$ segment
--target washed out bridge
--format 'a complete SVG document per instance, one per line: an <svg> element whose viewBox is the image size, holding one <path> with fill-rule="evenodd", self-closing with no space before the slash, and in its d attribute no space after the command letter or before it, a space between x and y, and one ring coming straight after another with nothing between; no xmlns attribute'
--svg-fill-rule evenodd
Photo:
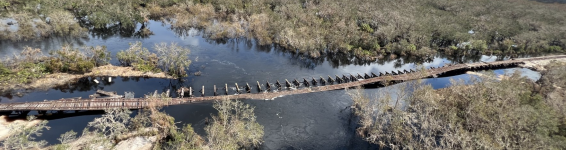
<svg viewBox="0 0 566 150"><path fill-rule="evenodd" d="M544 61L557 60L562 60L566 59L566 55L558 55L554 56L549 56L507 60L503 61L448 65L439 68L401 70L397 71L381 73L372 73L340 75L321 77L314 77L290 80L276 81L271 84L268 80L264 87L258 80L253 86L258 87L259 93L249 93L252 88L249 84L239 86L236 82L236 94L229 93L228 83L217 89L215 84L212 92L215 96L205 96L204 85L196 95L195 90L191 87L181 89L177 91L180 96L177 98L161 98L158 100L150 100L150 98L133 98L130 96L123 97L99 98L94 97L90 98L69 98L57 100L49 100L34 102L0 103L0 112L26 114L30 111L37 111L40 113L50 111L70 111L93 110L120 109L140 109L152 106L162 106L175 105L199 102L215 100L234 99L250 99L267 100L286 95L300 94L327 91L342 89L372 84L382 86L411 80L441 76L445 74L468 71L515 67L524 67L536 70L532 64L537 64Z"/></svg>

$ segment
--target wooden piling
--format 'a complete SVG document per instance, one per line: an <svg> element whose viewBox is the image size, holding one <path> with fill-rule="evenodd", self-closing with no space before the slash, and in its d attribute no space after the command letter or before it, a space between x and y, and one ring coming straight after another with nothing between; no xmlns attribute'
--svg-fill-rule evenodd
<svg viewBox="0 0 566 150"><path fill-rule="evenodd" d="M358 73L357 74L357 77L358 79L363 78L365 78ZM367 74L366 73L366 75L367 75Z"/></svg>
<svg viewBox="0 0 566 150"><path fill-rule="evenodd" d="M295 86L299 87L300 86L300 82L297 81L297 79L294 79L293 84L294 82Z"/></svg>
<svg viewBox="0 0 566 150"><path fill-rule="evenodd" d="M313 85L316 85L318 83L316 79L313 77L312 76L312 81Z"/></svg>
<svg viewBox="0 0 566 150"><path fill-rule="evenodd" d="M278 86L278 88L281 88L281 84L277 79L276 82L276 86Z"/></svg>
<svg viewBox="0 0 566 150"><path fill-rule="evenodd" d="M322 84L326 84L327 83L326 79L321 76L320 75L320 80Z"/></svg>
<svg viewBox="0 0 566 150"><path fill-rule="evenodd" d="M235 83L236 88L236 92L239 93L240 93L240 89L237 83Z"/></svg>
<svg viewBox="0 0 566 150"><path fill-rule="evenodd" d="M216 85L213 85L214 96L218 95L217 94L217 90Z"/></svg>
<svg viewBox="0 0 566 150"><path fill-rule="evenodd" d="M367 79L371 78L371 76L366 73L364 73L364 78ZM372 74L373 74L373 73L372 72Z"/></svg>
<svg viewBox="0 0 566 150"><path fill-rule="evenodd" d="M225 94L228 95L228 90L227 83L225 83Z"/></svg>
<svg viewBox="0 0 566 150"><path fill-rule="evenodd" d="M338 83L342 83L343 82L341 78L339 76L335 75L336 76L336 80Z"/></svg>
<svg viewBox="0 0 566 150"><path fill-rule="evenodd" d="M189 97L192 97L193 96L193 92L192 87L189 87Z"/></svg>
<svg viewBox="0 0 566 150"><path fill-rule="evenodd" d="M246 84L246 89L247 93L251 93L251 88L247 82Z"/></svg>
<svg viewBox="0 0 566 150"><path fill-rule="evenodd" d="M205 91L204 86L203 84L201 91L202 96L204 97L205 96L205 92L204 89Z"/></svg>
<svg viewBox="0 0 566 150"><path fill-rule="evenodd" d="M291 86L290 82L286 79L285 78L286 84L287 87L291 87Z"/></svg>
<svg viewBox="0 0 566 150"><path fill-rule="evenodd" d="M304 83L305 87L309 87L310 86L308 80L307 81L304 77L303 80L303 85Z"/></svg>
<svg viewBox="0 0 566 150"><path fill-rule="evenodd" d="M329 79L328 77L329 82L334 83L335 82L334 78L333 78L329 75L328 74Z"/></svg>
<svg viewBox="0 0 566 150"><path fill-rule="evenodd" d="M343 81L348 82L349 82L349 80L347 76L343 75L342 77Z"/></svg>
<svg viewBox="0 0 566 150"><path fill-rule="evenodd" d="M261 92L262 91L261 86L258 80L257 82L257 86L259 91Z"/></svg>
<svg viewBox="0 0 566 150"><path fill-rule="evenodd" d="M267 80L266 82L266 86L268 91L270 91L271 90L271 86L269 82Z"/></svg>
<svg viewBox="0 0 566 150"><path fill-rule="evenodd" d="M357 78L351 74L350 75L350 81L357 81Z"/></svg>

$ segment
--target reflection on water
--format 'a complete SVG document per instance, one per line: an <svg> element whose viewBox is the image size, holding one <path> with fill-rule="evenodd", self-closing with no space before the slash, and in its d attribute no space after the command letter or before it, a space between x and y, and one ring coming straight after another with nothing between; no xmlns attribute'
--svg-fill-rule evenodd
<svg viewBox="0 0 566 150"><path fill-rule="evenodd" d="M32 42L10 43L5 42L1 43L0 56L5 56L17 52L25 46L39 47L45 51L57 49L64 43L72 43L76 46L85 46L106 45L108 49L114 56L120 50L127 49L130 42L142 41L143 46L151 50L154 43L167 42L174 42L191 49L190 57L193 61L188 72L193 73L198 71L202 72L202 76L191 76L178 80L117 77L111 83L104 80L99 84L88 82L64 85L47 91L34 92L18 97L5 96L1 102L12 102L41 101L45 99L55 99L73 97L87 97L98 89L123 93L127 91L134 91L137 98L156 90L163 92L168 90L175 91L182 86L192 86L197 91L204 85L206 91L212 91L213 85L222 86L227 83L230 88L236 83L243 85L247 83L254 84L257 80L261 83L307 78L322 76L377 72L390 72L394 70L413 69L421 65L425 67L436 67L455 62L460 63L501 60L508 58L487 56L463 57L444 56L439 54L431 58L403 57L395 59L381 59L374 61L361 60L353 57L341 54L327 54L317 58L306 57L297 53L287 52L276 45L268 46L258 46L254 40L236 39L209 40L202 37L200 32L195 30L173 31L157 22L149 22L148 27L156 34L145 38L139 38L133 35L127 36L134 31L117 34L99 33L94 31L89 39L76 39L54 38ZM252 100L243 100L248 104L254 106L259 123L265 126L264 149L376 149L375 145L368 144L355 135L356 121L351 118L351 113L346 108L351 105L351 101L344 90L331 91L279 97L272 101ZM192 124L200 135L205 136L204 129L204 119L216 111L212 107L212 103L200 103L167 107L163 110L182 123ZM51 130L45 132L39 139L44 139L53 144L57 144L59 135L69 130L80 132L88 122L100 115L91 115L56 119L50 121ZM450 78L459 79L467 79L470 75L464 74L451 77L428 79L424 80L436 88L448 87ZM366 93L375 93L378 89L368 88ZM115 56L111 63L118 64Z"/></svg>

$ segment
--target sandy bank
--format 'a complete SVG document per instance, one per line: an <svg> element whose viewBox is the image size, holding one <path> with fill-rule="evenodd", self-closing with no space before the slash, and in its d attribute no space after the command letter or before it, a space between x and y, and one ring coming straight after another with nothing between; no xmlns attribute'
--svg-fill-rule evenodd
<svg viewBox="0 0 566 150"><path fill-rule="evenodd" d="M4 86L0 87L0 93L5 93L17 91L28 90L45 90L62 85L73 82L75 82L79 79L85 77L142 77L157 78L174 79L174 77L168 75L162 72L158 73L146 72L137 71L132 68L134 67L127 67L108 65L93 68L91 72L84 74L77 74L59 73L49 74L43 77L33 81L27 84L15 84L8 86Z"/></svg>

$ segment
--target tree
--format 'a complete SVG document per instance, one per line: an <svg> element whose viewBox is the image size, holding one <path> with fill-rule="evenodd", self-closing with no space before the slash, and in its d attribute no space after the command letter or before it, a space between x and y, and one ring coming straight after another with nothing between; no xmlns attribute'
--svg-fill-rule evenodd
<svg viewBox="0 0 566 150"><path fill-rule="evenodd" d="M49 130L51 128L45 124L49 121L43 120L36 124L31 126L18 124L10 124L11 134L2 144L4 147L4 149L36 149L44 146L48 143L44 140L38 141L33 141L37 136L41 136L42 134L41 132L45 129ZM29 116L27 122L27 123L31 123L35 120L35 116Z"/></svg>

